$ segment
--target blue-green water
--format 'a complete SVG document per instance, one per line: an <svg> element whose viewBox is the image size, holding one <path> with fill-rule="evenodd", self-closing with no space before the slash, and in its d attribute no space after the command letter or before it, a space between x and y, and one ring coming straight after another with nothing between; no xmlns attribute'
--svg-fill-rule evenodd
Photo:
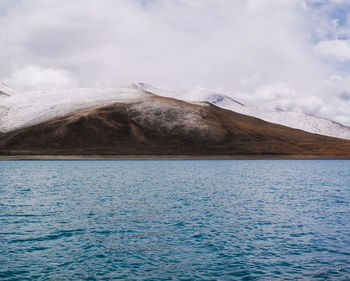
<svg viewBox="0 0 350 281"><path fill-rule="evenodd" d="M350 280L350 161L70 161L35 161L21 162L1 161L0 166L0 280L113 280L118 279L175 280Z"/></svg>

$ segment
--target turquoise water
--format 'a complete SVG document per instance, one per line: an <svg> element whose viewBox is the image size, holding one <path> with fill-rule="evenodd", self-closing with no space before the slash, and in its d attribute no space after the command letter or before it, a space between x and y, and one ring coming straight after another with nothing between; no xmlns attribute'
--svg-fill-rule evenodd
<svg viewBox="0 0 350 281"><path fill-rule="evenodd" d="M0 280L113 280L117 279L136 280L350 280L350 161L70 161L1 161L0 166Z"/></svg>

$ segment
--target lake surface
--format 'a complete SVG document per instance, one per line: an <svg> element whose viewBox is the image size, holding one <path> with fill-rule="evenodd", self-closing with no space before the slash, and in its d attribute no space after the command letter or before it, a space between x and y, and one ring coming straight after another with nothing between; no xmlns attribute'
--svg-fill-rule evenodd
<svg viewBox="0 0 350 281"><path fill-rule="evenodd" d="M0 161L0 280L113 280L117 279L172 280L350 280L350 161L246 161Z"/></svg>

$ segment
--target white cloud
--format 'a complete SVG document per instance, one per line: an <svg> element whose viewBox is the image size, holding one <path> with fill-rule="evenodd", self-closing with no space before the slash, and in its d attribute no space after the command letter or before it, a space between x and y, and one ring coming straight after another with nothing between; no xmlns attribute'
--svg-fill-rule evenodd
<svg viewBox="0 0 350 281"><path fill-rule="evenodd" d="M338 94L350 91L346 83L338 81L330 91L327 82L334 74L347 81L348 70L336 65L349 59L348 49L350 34L350 27L345 20L336 16L335 10L341 10L348 4L341 0L216 0L147 0L81 0L71 1L49 0L1 0L0 5L0 62L0 80L9 79L14 86L25 88L109 85L144 82L167 88L192 88L197 85L208 88L222 88L234 98L251 105L279 107L318 114L330 118L340 118L350 125L350 113L344 113Z"/></svg>
<svg viewBox="0 0 350 281"><path fill-rule="evenodd" d="M350 40L328 40L326 41L322 41L318 43L314 50L314 52L318 55L328 58L334 59L340 61L346 61L350 60Z"/></svg>
<svg viewBox="0 0 350 281"><path fill-rule="evenodd" d="M68 88L76 86L76 82L72 74L65 70L59 69L49 68L45 68L31 65L27 65L14 71L10 77L3 79L8 83L12 85L16 85L16 87L24 89L37 89Z"/></svg>

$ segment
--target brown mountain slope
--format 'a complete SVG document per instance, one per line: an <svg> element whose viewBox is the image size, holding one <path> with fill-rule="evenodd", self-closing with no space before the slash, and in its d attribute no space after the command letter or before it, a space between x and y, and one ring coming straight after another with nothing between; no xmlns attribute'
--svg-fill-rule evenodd
<svg viewBox="0 0 350 281"><path fill-rule="evenodd" d="M251 117L239 114L204 103L194 104L173 99L156 96L152 96L133 102L126 102L116 103L106 106L82 111L36 125L7 133L0 136L0 154L5 155L29 154L34 155L294 155L305 156L309 155L329 157L350 158L350 141L343 140L312 134L302 131L270 123Z"/></svg>

